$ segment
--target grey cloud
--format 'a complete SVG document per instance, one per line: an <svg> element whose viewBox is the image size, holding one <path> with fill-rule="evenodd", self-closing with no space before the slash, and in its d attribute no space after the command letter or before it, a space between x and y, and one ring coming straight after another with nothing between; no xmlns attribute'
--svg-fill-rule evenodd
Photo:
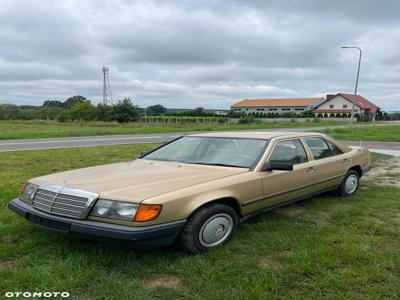
<svg viewBox="0 0 400 300"><path fill-rule="evenodd" d="M339 49L343 44L358 45L364 50L359 92L385 109L399 109L400 91L400 56L397 48L400 43L400 21L397 16L400 6L399 1L313 1L309 0L271 1L216 1L134 1L124 0L52 1L48 0L12 1L0 0L0 103L8 102L38 104L47 99L64 99L73 94L82 94L97 102L101 100L101 65L109 65L114 98L131 97L140 105L160 104L187 107L205 106L225 108L240 98L263 97L302 97L342 91L351 92L354 85L357 58L356 51Z"/></svg>

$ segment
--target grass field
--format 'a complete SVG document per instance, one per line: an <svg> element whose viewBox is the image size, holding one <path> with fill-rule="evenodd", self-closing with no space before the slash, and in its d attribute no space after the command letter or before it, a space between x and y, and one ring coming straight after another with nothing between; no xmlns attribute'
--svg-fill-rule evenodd
<svg viewBox="0 0 400 300"><path fill-rule="evenodd" d="M170 249L139 251L116 245L89 242L75 239L35 227L6 209L6 203L18 194L20 184L32 177L69 169L132 159L141 151L154 147L151 145L99 147L0 153L0 299L8 291L68 291L71 295L70 299L276 299L368 299L398 299L400 295L400 214L399 209L400 189L363 184L355 196L343 199L327 194L302 201L286 209L276 210L259 216L241 225L234 239L226 246L204 255L192 256ZM374 159L383 159L384 155L374 155Z"/></svg>
<svg viewBox="0 0 400 300"><path fill-rule="evenodd" d="M387 125L385 126L365 126L350 128L343 128L327 129L323 130L323 132L335 137L336 139L341 140L352 140L375 141L383 141L400 142L400 125Z"/></svg>
<svg viewBox="0 0 400 300"><path fill-rule="evenodd" d="M343 124L339 122L322 122L290 123L254 124L200 124L196 125L184 124L143 124L133 123L122 125L115 123L89 122L85 123L67 123L39 121L37 122L29 121L0 121L0 140L9 139L39 138L58 137L81 136L107 135L120 134L138 134L157 133L180 132L205 131L222 130L243 130L276 128L322 126Z"/></svg>
<svg viewBox="0 0 400 300"><path fill-rule="evenodd" d="M223 130L241 130L283 128L290 128L305 127L343 125L343 123L337 122L323 122L287 123L257 124L206 124L192 125L166 124L160 125L129 123L131 124L121 125L117 123L103 123L99 122L77 123L67 123L39 121L37 122L30 121L25 122L21 121L0 121L0 140L13 139L35 138L58 137L81 136L107 135L118 134L138 134L178 132L208 131ZM367 127L363 125L352 128L344 128L326 129L321 131L341 140L387 141L396 141L400 142L400 125L387 125L371 126L368 123Z"/></svg>

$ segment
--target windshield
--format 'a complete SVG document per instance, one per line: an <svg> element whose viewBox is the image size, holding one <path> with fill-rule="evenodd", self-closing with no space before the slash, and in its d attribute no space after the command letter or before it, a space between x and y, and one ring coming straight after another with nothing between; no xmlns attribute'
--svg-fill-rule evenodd
<svg viewBox="0 0 400 300"><path fill-rule="evenodd" d="M264 148L267 140L258 139L236 138L214 137L189 137L181 138L143 157L147 159L166 161L173 161L194 164L200 164L226 166L249 168L254 164Z"/></svg>

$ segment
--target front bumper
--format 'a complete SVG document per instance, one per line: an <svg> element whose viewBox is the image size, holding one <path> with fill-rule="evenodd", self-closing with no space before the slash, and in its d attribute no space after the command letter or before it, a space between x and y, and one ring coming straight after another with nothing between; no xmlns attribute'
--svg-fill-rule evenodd
<svg viewBox="0 0 400 300"><path fill-rule="evenodd" d="M31 223L47 229L54 230L59 232L72 234L88 238L117 240L127 242L137 246L152 247L168 246L172 244L180 232L186 221L187 220L180 220L172 222L155 225L139 227L133 227L87 220L76 220L65 217L57 216L35 209L30 205L18 199L15 199L9 202L8 208L12 211L28 220Z"/></svg>

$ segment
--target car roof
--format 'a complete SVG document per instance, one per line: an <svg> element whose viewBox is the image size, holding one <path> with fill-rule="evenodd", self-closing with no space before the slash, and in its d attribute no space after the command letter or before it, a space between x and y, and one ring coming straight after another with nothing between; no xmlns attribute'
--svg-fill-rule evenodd
<svg viewBox="0 0 400 300"><path fill-rule="evenodd" d="M287 138L294 137L304 136L319 135L323 134L316 132L305 132L283 131L227 131L222 131L220 132L211 132L191 134L187 136L210 137L219 137L238 138L242 138L265 139L270 139L278 137L289 137Z"/></svg>

